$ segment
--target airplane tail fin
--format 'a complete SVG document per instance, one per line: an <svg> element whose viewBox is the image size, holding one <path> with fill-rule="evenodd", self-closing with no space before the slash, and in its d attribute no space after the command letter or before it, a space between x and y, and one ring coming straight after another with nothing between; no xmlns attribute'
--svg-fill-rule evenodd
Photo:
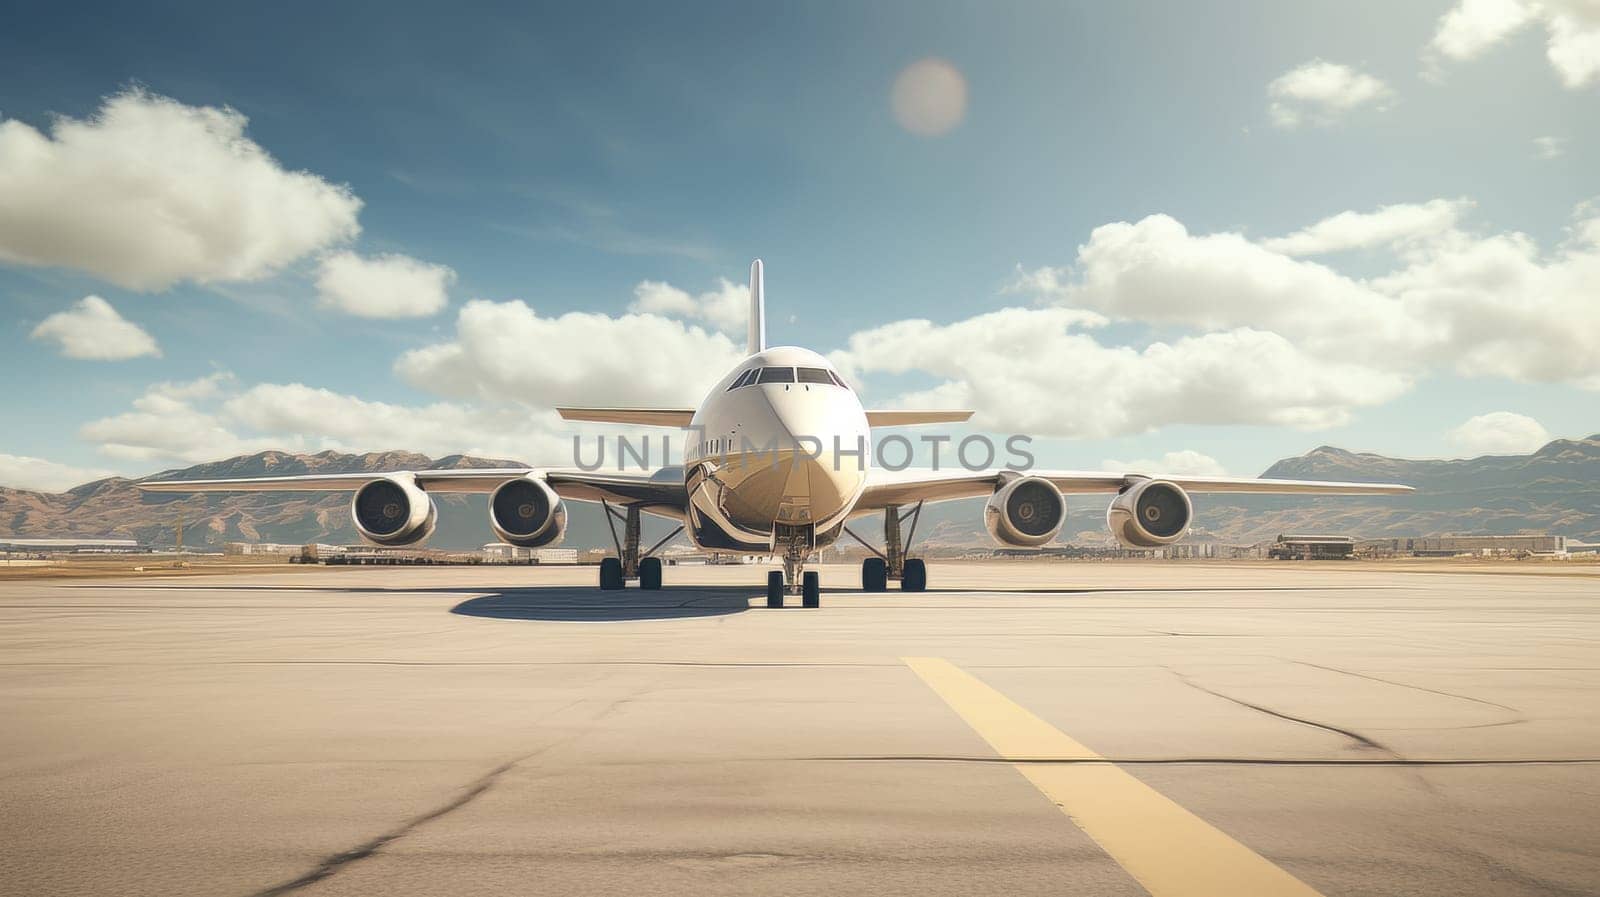
<svg viewBox="0 0 1600 897"><path fill-rule="evenodd" d="M750 277L750 314L748 326L748 353L752 355L764 351L766 344L766 335L764 305L764 268L761 260L757 259L752 263Z"/></svg>

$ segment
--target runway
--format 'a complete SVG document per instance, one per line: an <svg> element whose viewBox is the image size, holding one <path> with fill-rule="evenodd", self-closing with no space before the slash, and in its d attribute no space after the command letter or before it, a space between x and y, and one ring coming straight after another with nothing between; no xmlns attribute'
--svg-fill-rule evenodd
<svg viewBox="0 0 1600 897"><path fill-rule="evenodd" d="M1600 893L1600 577L1342 564L1066 563L932 564L929 593L861 595L855 567L823 567L823 609L763 608L760 567L668 568L663 592L599 593L592 568L377 568L179 578L0 582L0 895L433 895L592 894L1243 895L1559 895Z"/></svg>

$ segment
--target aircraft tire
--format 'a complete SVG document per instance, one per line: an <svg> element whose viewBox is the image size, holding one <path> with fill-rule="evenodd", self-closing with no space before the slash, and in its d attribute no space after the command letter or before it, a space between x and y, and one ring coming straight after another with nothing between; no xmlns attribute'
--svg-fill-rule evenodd
<svg viewBox="0 0 1600 897"><path fill-rule="evenodd" d="M882 592L887 590L887 562L881 557L869 557L863 561L861 575L863 592Z"/></svg>
<svg viewBox="0 0 1600 897"><path fill-rule="evenodd" d="M599 571L599 586L601 590L619 590L624 588L623 570L620 559L613 557L606 557L601 560Z"/></svg>
<svg viewBox="0 0 1600 897"><path fill-rule="evenodd" d="M775 570L768 573L767 588L767 607L772 608L782 608L784 599L784 572Z"/></svg>
<svg viewBox="0 0 1600 897"><path fill-rule="evenodd" d="M820 580L818 571L808 571L803 574L802 606L806 608L820 608Z"/></svg>
<svg viewBox="0 0 1600 897"><path fill-rule="evenodd" d="M919 558L905 559L901 582L901 591L912 592L921 592L926 590L927 577L925 562Z"/></svg>
<svg viewBox="0 0 1600 897"><path fill-rule="evenodd" d="M639 588L647 590L659 590L662 586L662 563L660 558L654 557L648 557L640 560L639 565Z"/></svg>

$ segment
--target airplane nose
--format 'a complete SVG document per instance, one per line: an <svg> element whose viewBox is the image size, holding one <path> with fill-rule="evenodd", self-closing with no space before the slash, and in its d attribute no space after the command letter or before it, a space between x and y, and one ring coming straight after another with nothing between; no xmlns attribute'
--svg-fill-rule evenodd
<svg viewBox="0 0 1600 897"><path fill-rule="evenodd" d="M777 518L788 523L813 523L833 517L848 506L859 492L865 478L865 466L854 452L858 448L856 434L841 432L841 426L851 429L828 399L835 398L831 393L796 395L792 389L786 392L774 390L766 398L783 447L792 451Z"/></svg>

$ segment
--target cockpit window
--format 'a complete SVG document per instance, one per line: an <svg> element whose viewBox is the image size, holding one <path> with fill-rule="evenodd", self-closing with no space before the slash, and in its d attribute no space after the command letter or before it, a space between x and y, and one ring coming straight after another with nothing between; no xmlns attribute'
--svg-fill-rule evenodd
<svg viewBox="0 0 1600 897"><path fill-rule="evenodd" d="M826 369L801 367L797 369L799 383L815 383L832 385L833 382Z"/></svg>
<svg viewBox="0 0 1600 897"><path fill-rule="evenodd" d="M848 385L836 374L838 373L829 372L833 382L842 388L849 390Z"/></svg>
<svg viewBox="0 0 1600 897"><path fill-rule="evenodd" d="M730 390L744 386L754 381L759 369L749 369L741 374L728 388Z"/></svg>
<svg viewBox="0 0 1600 897"><path fill-rule="evenodd" d="M762 384L771 383L795 383L794 367L769 367L761 369L758 383Z"/></svg>

